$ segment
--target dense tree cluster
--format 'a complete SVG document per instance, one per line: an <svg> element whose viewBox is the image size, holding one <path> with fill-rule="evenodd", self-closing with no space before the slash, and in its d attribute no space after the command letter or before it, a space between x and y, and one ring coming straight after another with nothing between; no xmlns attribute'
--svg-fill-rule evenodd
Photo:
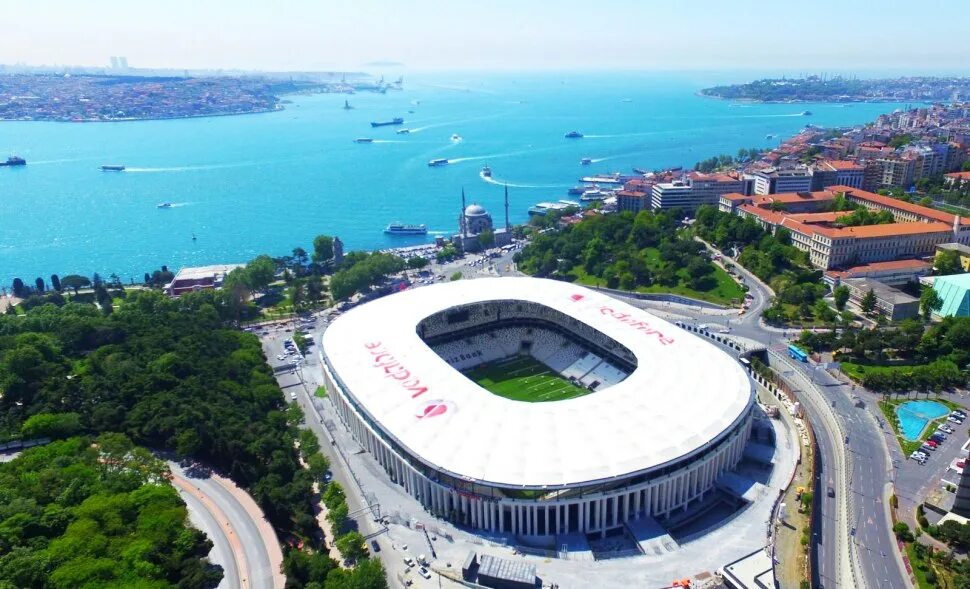
<svg viewBox="0 0 970 589"><path fill-rule="evenodd" d="M95 440L78 437L27 450L18 458L0 467L0 587L49 589L102 588L152 588L177 587L181 589L214 587L223 575L203 559L212 546L202 533L188 526L186 508L176 491L164 480L165 465L143 449L137 448L122 434L106 434Z"/></svg>
<svg viewBox="0 0 970 589"><path fill-rule="evenodd" d="M364 292L383 281L388 275L405 270L406 264L402 258L389 254L384 253L350 252L345 257L339 268L331 277L330 288L334 300L346 299L356 293Z"/></svg>
<svg viewBox="0 0 970 589"><path fill-rule="evenodd" d="M109 317L89 305L69 303L61 307L47 305L30 310L25 317L0 316L0 440L18 437L34 415L75 413L82 433L121 432L142 446L168 449L199 459L222 471L250 491L281 535L309 535L315 526L310 503L310 474L300 466L294 449L295 425L302 416L288 414L282 394L265 362L259 342L253 335L225 328L235 314L230 297L220 292L206 291L189 294L174 300L152 291L130 293L127 302Z"/></svg>
<svg viewBox="0 0 970 589"><path fill-rule="evenodd" d="M849 329L815 333L806 331L801 334L800 344L813 351L833 351L837 360L869 366L864 372L863 383L869 389L886 392L913 390L938 390L966 384L968 377L965 367L970 363L970 318L950 318L928 327L915 320L902 321L898 326L867 329ZM879 369L885 366L896 366L901 368L893 370Z"/></svg>
<svg viewBox="0 0 970 589"><path fill-rule="evenodd" d="M516 254L515 261L524 273L573 281L580 272L600 280L606 287L630 290L655 284L670 287L680 285L699 291L706 291L715 287L714 268L707 256L702 244L678 232L679 216L676 211L649 212L642 211L636 215L627 212L611 215L594 215L572 225L536 234L530 244Z"/></svg>

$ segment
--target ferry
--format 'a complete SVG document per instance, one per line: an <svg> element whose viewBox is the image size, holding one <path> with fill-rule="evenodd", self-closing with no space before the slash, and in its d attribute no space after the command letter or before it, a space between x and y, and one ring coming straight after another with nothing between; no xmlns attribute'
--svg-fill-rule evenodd
<svg viewBox="0 0 970 589"><path fill-rule="evenodd" d="M577 186L568 189L567 194L571 196L578 196L583 194L589 187L583 186Z"/></svg>
<svg viewBox="0 0 970 589"><path fill-rule="evenodd" d="M343 107L344 110L350 110L354 108L354 107L350 105L348 100L345 100L345 103Z"/></svg>
<svg viewBox="0 0 970 589"><path fill-rule="evenodd" d="M423 224L416 225L412 224L404 224L397 222L388 225L384 230L384 234L397 235L426 235L428 231L427 226Z"/></svg>
<svg viewBox="0 0 970 589"><path fill-rule="evenodd" d="M412 131L411 130L407 128L403 128L396 131L396 134L408 134Z"/></svg>
<svg viewBox="0 0 970 589"><path fill-rule="evenodd" d="M592 163L592 159L587 157L585 157L580 160L581 165L587 166L591 164Z"/></svg>
<svg viewBox="0 0 970 589"><path fill-rule="evenodd" d="M619 173L608 175L603 175L587 176L580 179L581 182L589 184L622 184L623 182Z"/></svg>
<svg viewBox="0 0 970 589"><path fill-rule="evenodd" d="M404 123L404 119L400 117L395 118L388 121L375 121L370 123L372 127L376 127L396 125L400 125Z"/></svg>
<svg viewBox="0 0 970 589"><path fill-rule="evenodd" d="M615 195L611 192L593 188L586 191L580 196L580 200L584 202L597 201L601 201L613 196Z"/></svg>
<svg viewBox="0 0 970 589"><path fill-rule="evenodd" d="M173 204L170 202L165 202L157 204L157 208L162 209L172 208Z"/></svg>
<svg viewBox="0 0 970 589"><path fill-rule="evenodd" d="M354 140L357 143L372 143L374 139L370 138L358 138Z"/></svg>
<svg viewBox="0 0 970 589"><path fill-rule="evenodd" d="M25 166L27 161L23 158L18 156L9 156L5 162L0 162L0 166L7 166L11 167L20 166Z"/></svg>
<svg viewBox="0 0 970 589"><path fill-rule="evenodd" d="M99 168L103 171L115 171L120 172L126 169L124 165L103 165Z"/></svg>
<svg viewBox="0 0 970 589"><path fill-rule="evenodd" d="M446 158L436 158L438 159L433 159L428 162L428 167L437 167L444 166L449 164L449 160Z"/></svg>
<svg viewBox="0 0 970 589"><path fill-rule="evenodd" d="M583 138L584 136L583 134L575 130L565 133L564 137L567 138Z"/></svg>
<svg viewBox="0 0 970 589"><path fill-rule="evenodd" d="M481 170L481 174L483 177L490 178L492 177L492 172L489 166L485 165Z"/></svg>

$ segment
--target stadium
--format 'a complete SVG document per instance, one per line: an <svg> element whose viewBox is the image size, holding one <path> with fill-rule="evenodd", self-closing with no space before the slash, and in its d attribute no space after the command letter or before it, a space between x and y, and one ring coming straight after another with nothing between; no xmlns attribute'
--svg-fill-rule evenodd
<svg viewBox="0 0 970 589"><path fill-rule="evenodd" d="M484 533L538 536L605 533L632 521L658 519L692 509L714 490L716 480L739 463L751 430L755 404L752 384L736 361L710 343L648 313L595 291L563 282L531 278L488 278L453 282L409 290L369 302L342 315L324 333L321 349L325 387L345 426L395 482L433 514Z"/></svg>

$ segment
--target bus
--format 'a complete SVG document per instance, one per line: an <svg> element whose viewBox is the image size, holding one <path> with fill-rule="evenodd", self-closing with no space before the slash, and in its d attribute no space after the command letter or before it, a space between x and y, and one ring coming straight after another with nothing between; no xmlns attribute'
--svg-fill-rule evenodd
<svg viewBox="0 0 970 589"><path fill-rule="evenodd" d="M801 362L808 362L808 355L794 344L790 344L788 347L788 353L790 357L797 360Z"/></svg>

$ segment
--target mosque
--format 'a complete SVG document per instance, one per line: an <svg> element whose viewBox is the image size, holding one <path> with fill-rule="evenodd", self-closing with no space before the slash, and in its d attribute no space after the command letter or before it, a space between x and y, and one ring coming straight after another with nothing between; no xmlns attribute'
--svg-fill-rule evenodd
<svg viewBox="0 0 970 589"><path fill-rule="evenodd" d="M459 217L459 233L452 236L452 243L460 250L466 252L475 252L485 249L482 244L482 235L491 232L493 239L489 247L500 247L510 244L512 240L512 232L509 220L508 205L508 190L506 186L504 203L505 223L504 228L495 228L491 214L482 206L474 203L466 206L464 190L462 192L462 211Z"/></svg>

